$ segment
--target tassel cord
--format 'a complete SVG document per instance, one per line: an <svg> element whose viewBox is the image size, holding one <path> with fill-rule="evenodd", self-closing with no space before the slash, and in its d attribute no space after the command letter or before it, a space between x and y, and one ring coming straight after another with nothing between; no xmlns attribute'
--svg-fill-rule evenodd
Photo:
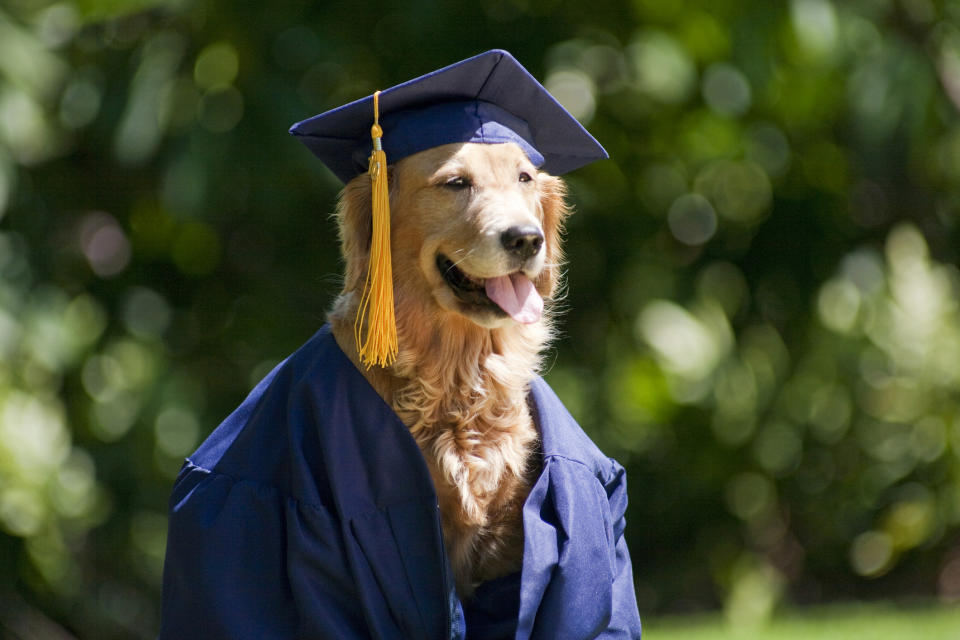
<svg viewBox="0 0 960 640"><path fill-rule="evenodd" d="M368 368L375 364L382 367L391 365L396 359L398 348L394 303L391 259L389 193L387 181L387 162L381 140L383 133L379 123L379 91L374 94L374 123L371 130L374 148L369 160L369 173L372 189L372 230L368 269L354 327L355 337L360 362Z"/></svg>

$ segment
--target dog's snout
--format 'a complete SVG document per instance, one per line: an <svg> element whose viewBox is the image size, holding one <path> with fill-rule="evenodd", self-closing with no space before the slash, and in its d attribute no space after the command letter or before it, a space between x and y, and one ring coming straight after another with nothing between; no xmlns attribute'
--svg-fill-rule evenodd
<svg viewBox="0 0 960 640"><path fill-rule="evenodd" d="M515 226L507 229L501 235L501 244L508 253L521 259L525 260L537 254L542 246L544 239L543 233L538 227L532 226Z"/></svg>

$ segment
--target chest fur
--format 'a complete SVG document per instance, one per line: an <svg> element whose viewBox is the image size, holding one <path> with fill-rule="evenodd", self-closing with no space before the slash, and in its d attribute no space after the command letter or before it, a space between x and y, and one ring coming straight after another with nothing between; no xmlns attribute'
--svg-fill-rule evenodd
<svg viewBox="0 0 960 640"><path fill-rule="evenodd" d="M539 471L538 437L523 393L492 394L488 393L445 394L431 398L422 384L412 383L394 397L393 408L410 429L425 457L437 492L443 527L444 539L459 593L467 597L480 582L511 573L521 568L523 547L522 506Z"/></svg>

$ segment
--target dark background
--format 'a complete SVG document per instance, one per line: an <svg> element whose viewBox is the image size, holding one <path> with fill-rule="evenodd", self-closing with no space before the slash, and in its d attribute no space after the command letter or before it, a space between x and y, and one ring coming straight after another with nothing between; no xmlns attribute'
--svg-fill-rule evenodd
<svg viewBox="0 0 960 640"><path fill-rule="evenodd" d="M150 2L6 0L0 11L0 628L11 637L150 638L157 630L167 497L181 461L244 396L256 380L318 329L337 287L340 267L331 213L340 184L286 129L298 120L493 47L508 49L586 125L612 155L567 177L576 212L568 227L568 285L562 336L551 349L546 377L597 444L628 467L631 500L627 531L643 616L724 608L734 621L764 618L777 607L862 599L960 599L960 329L957 226L960 184L960 2L936 0L710 0L407 2Z"/></svg>

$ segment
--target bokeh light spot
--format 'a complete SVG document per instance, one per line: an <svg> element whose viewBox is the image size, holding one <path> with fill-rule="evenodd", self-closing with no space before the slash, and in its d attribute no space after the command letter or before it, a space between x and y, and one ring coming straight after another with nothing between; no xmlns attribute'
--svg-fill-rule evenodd
<svg viewBox="0 0 960 640"><path fill-rule="evenodd" d="M933 496L927 488L918 483L911 483L903 487L898 488L900 499L895 502L889 510L884 521L884 530L889 536L894 547L898 550L906 550L914 548L924 543L934 530L937 521L936 504Z"/></svg>
<svg viewBox="0 0 960 640"><path fill-rule="evenodd" d="M841 269L844 279L854 284L864 296L870 296L880 291L886 286L884 268L880 255L873 249L853 251L844 258Z"/></svg>
<svg viewBox="0 0 960 640"><path fill-rule="evenodd" d="M105 399L94 402L90 409L90 428L94 435L103 442L112 443L124 437L131 429L139 415L141 407L139 400L134 394L126 390L121 389L113 393Z"/></svg>
<svg viewBox="0 0 960 640"><path fill-rule="evenodd" d="M835 8L829 0L793 0L790 6L793 27L799 43L806 54L812 59L818 61L828 59L832 56L836 45L838 32L838 22Z"/></svg>
<svg viewBox="0 0 960 640"><path fill-rule="evenodd" d="M48 7L41 11L37 17L38 35L49 48L54 49L64 45L72 39L81 26L81 17L77 8L74 4L67 2L60 2Z"/></svg>
<svg viewBox="0 0 960 640"><path fill-rule="evenodd" d="M643 200L652 214L660 216L666 214L670 206L679 197L688 191L687 179L682 166L678 163L653 163L646 166L640 176L640 196Z"/></svg>
<svg viewBox="0 0 960 640"><path fill-rule="evenodd" d="M89 78L81 76L71 81L67 86L61 98L59 116L62 123L67 127L73 129L79 129L91 123L98 114L101 103L101 91L98 85Z"/></svg>
<svg viewBox="0 0 960 640"><path fill-rule="evenodd" d="M122 388L137 391L147 388L153 381L156 371L154 358L152 353L142 342L131 339L120 339L109 345L105 353L119 363L122 373L119 384Z"/></svg>
<svg viewBox="0 0 960 640"><path fill-rule="evenodd" d="M548 91L576 118L583 124L588 124L594 115L596 103L595 94L596 90L592 79L584 72L573 69L562 69L549 73L544 84Z"/></svg>
<svg viewBox="0 0 960 640"><path fill-rule="evenodd" d="M627 83L628 73L626 62L620 49L611 46L599 45L587 46L580 54L576 65L588 74L599 92L604 93L609 93L622 90Z"/></svg>
<svg viewBox="0 0 960 640"><path fill-rule="evenodd" d="M65 362L73 363L89 347L94 344L104 331L107 325L107 316L105 311L99 303L89 294L81 294L69 302L63 312L61 319L63 334Z"/></svg>
<svg viewBox="0 0 960 640"><path fill-rule="evenodd" d="M0 398L0 452L6 453L23 478L44 478L48 470L56 468L68 456L70 448L70 437L65 425L62 407L51 401L42 399L21 391L10 391ZM16 447L15 454L8 453L11 446Z"/></svg>
<svg viewBox="0 0 960 640"><path fill-rule="evenodd" d="M82 368L81 379L85 390L91 398L102 401L111 398L119 391L123 374L120 368L120 364L112 357L103 355L94 355L85 362Z"/></svg>
<svg viewBox="0 0 960 640"><path fill-rule="evenodd" d="M825 284L821 289L817 299L817 308L821 322L828 328L839 333L847 334L852 332L856 326L861 303L859 289L852 283L845 279L833 279Z"/></svg>
<svg viewBox="0 0 960 640"><path fill-rule="evenodd" d="M705 322L677 304L664 300L656 300L647 304L638 316L636 328L638 333L654 350L662 367L666 370L689 380L701 380L710 374L729 347L729 328L724 318L713 316Z"/></svg>
<svg viewBox="0 0 960 640"><path fill-rule="evenodd" d="M194 67L194 79L198 87L209 90L223 88L230 86L236 78L239 70L239 58L235 48L230 42L218 42L206 46L197 57Z"/></svg>
<svg viewBox="0 0 960 640"><path fill-rule="evenodd" d="M707 166L699 173L694 182L695 190L707 197L716 208L718 214L725 218L739 223L750 224L757 222L769 209L772 203L772 187L766 173L758 166L750 162L718 161Z"/></svg>
<svg viewBox="0 0 960 640"><path fill-rule="evenodd" d="M155 420L154 430L157 448L170 457L181 458L192 452L196 445L200 430L198 419L192 411L180 406L172 406L164 409Z"/></svg>
<svg viewBox="0 0 960 640"><path fill-rule="evenodd" d="M193 155L185 154L175 159L167 168L164 174L162 184L162 201L164 210L155 211L151 221L157 224L156 231L171 235L173 230L173 221L165 219L168 212L182 216L198 215L207 191L207 177L205 169Z"/></svg>
<svg viewBox="0 0 960 640"><path fill-rule="evenodd" d="M762 515L774 506L776 495L775 488L771 480L762 474L754 472L743 472L731 478L726 485L724 494L727 506L731 513L743 520L750 521Z"/></svg>
<svg viewBox="0 0 960 640"><path fill-rule="evenodd" d="M114 130L114 148L117 159L123 163L135 165L148 161L156 151L162 140L161 120L160 115L163 105L162 99L165 88L178 69L186 46L185 40L180 34L170 31L161 31L149 39L143 46L140 64L130 84L127 103L119 125Z"/></svg>
<svg viewBox="0 0 960 640"><path fill-rule="evenodd" d="M663 32L650 31L642 34L628 47L628 56L635 74L637 87L644 93L661 102L675 104L685 101L692 91L696 80L696 69L685 51L673 37Z"/></svg>
<svg viewBox="0 0 960 640"><path fill-rule="evenodd" d="M911 449L913 453L921 462L932 462L940 458L946 450L947 444L947 426L944 420L936 416L928 416L917 421L913 428L911 436Z"/></svg>
<svg viewBox="0 0 960 640"><path fill-rule="evenodd" d="M749 300L749 288L745 275L737 266L729 262L712 262L699 272L697 279L697 289L698 297L704 300L713 300L720 304L727 316L732 319L746 306Z"/></svg>
<svg viewBox="0 0 960 640"><path fill-rule="evenodd" d="M5 487L0 490L0 523L7 532L14 536L25 537L36 535L45 522L47 515L46 503L35 493L24 488L12 487Z"/></svg>
<svg viewBox="0 0 960 640"><path fill-rule="evenodd" d="M692 9L690 6L684 8L684 17L680 27L680 38L685 48L696 60L703 61L717 60L728 56L731 48L731 34L727 27L710 11Z"/></svg>
<svg viewBox="0 0 960 640"><path fill-rule="evenodd" d="M746 131L746 147L745 151L747 159L758 164L772 178L777 178L785 175L790 166L791 160L791 151L789 141L781 129L774 124L766 122L762 122L753 125Z"/></svg>
<svg viewBox="0 0 960 640"><path fill-rule="evenodd" d="M672 234L678 241L691 246L696 246L704 244L712 238L717 229L717 217L713 207L707 199L698 194L685 194L676 199L669 209L667 221Z"/></svg>
<svg viewBox="0 0 960 640"><path fill-rule="evenodd" d="M21 164L30 165L38 163L52 156L57 149L58 145L53 131L47 122L41 106L29 95L8 85L0 85L0 142L5 143L6 149Z"/></svg>
<svg viewBox="0 0 960 640"><path fill-rule="evenodd" d="M128 294L123 309L123 320L128 332L137 337L147 339L153 339L161 336L170 324L171 316L171 310L166 300L159 293L144 287L136 287Z"/></svg>
<svg viewBox="0 0 960 640"><path fill-rule="evenodd" d="M95 274L104 278L115 276L123 271L129 263L131 256L131 248L126 235L114 217L102 212L94 212L86 215L81 224L80 235L81 246L88 263Z"/></svg>
<svg viewBox="0 0 960 640"><path fill-rule="evenodd" d="M776 605L784 588L785 578L778 570L767 562L749 554L744 554L732 571L731 583L724 606L724 613L729 625L735 629L753 631L747 635L757 638L756 631L763 628L772 616Z"/></svg>
<svg viewBox="0 0 960 640"><path fill-rule="evenodd" d="M736 116L742 115L750 109L752 102L752 92L748 80L740 70L730 64L722 63L717 63L707 68L702 81L702 92L705 101L710 108L723 115Z"/></svg>
<svg viewBox="0 0 960 640"><path fill-rule="evenodd" d="M887 571L893 560L893 543L889 535L883 532L871 530L861 534L854 539L850 549L850 563L856 573L865 577L878 577Z"/></svg>
<svg viewBox="0 0 960 640"><path fill-rule="evenodd" d="M794 470L800 462L803 442L796 432L789 424L782 422L775 422L762 430L754 442L754 454L759 464L768 471L775 474L782 475Z"/></svg>
<svg viewBox="0 0 960 640"><path fill-rule="evenodd" d="M51 488L53 506L60 515L71 518L77 518L86 514L91 510L96 496L95 463L90 454L80 448L74 448L71 452L69 457L58 470Z"/></svg>
<svg viewBox="0 0 960 640"><path fill-rule="evenodd" d="M756 424L756 413L759 396L756 377L750 367L732 358L718 369L713 392L716 409L711 426L718 441L728 446L739 446L747 442L753 434Z"/></svg>
<svg viewBox="0 0 960 640"><path fill-rule="evenodd" d="M849 394L844 388L838 385L825 385L817 388L813 393L810 400L809 417L812 435L823 444L836 444L846 435L853 412L853 404Z"/></svg>

